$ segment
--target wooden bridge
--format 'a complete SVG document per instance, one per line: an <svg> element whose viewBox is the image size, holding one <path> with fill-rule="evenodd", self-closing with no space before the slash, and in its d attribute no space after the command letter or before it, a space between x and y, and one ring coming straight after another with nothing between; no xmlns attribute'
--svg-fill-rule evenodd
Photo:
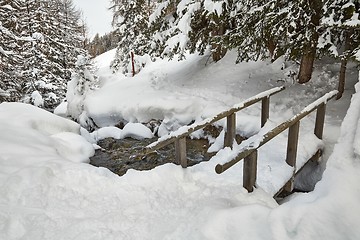
<svg viewBox="0 0 360 240"><path fill-rule="evenodd" d="M186 139L191 133L204 128L222 119L227 118L227 124L224 142L224 147L230 147L235 157L221 164L217 164L215 168L216 173L220 174L244 159L243 172L243 187L251 193L256 185L257 175L258 149L284 131L288 129L288 134L286 155L285 162L293 169L289 179L286 179L286 184L272 193L275 196L283 190L291 192L294 186L294 180L296 175L308 161L317 161L322 154L323 150L322 147L318 147L313 153L310 158L302 162L300 167L296 165L300 121L311 113L316 110L316 118L315 122L314 133L318 139L322 140L326 106L327 102L336 96L337 91L329 92L306 107L302 111L286 121L283 122L264 134L262 131L246 140L246 143L233 149L236 132L236 113L241 110L261 101L261 127L263 127L269 118L269 113L270 97L275 94L284 90L284 87L277 87L258 94L234 106L229 110L222 112L215 116L193 124L179 128L178 130L158 139L157 141L147 146L145 150L145 155L173 143L175 144L175 162L185 168L187 167L186 146Z"/></svg>

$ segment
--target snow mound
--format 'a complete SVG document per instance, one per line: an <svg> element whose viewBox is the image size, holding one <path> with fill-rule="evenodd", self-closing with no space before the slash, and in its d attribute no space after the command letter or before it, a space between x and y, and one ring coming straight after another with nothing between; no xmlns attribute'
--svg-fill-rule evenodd
<svg viewBox="0 0 360 240"><path fill-rule="evenodd" d="M153 138L154 136L150 129L143 125L144 124L136 123L127 123L123 129L121 136L123 138L130 137L136 139L141 140L145 138Z"/></svg>
<svg viewBox="0 0 360 240"><path fill-rule="evenodd" d="M104 127L97 130L91 133L91 134L96 141L107 138L123 139L128 137L140 140L147 138L153 138L154 136L150 129L143 125L144 124L136 123L127 123L122 130L116 127Z"/></svg>
<svg viewBox="0 0 360 240"><path fill-rule="evenodd" d="M52 114L46 111L34 106L26 104L18 103L2 103L0 106L0 122L6 122L10 121L12 125L16 126L20 128L29 129L35 130L47 135L58 134L56 133L67 132L80 133L80 126L74 122Z"/></svg>
<svg viewBox="0 0 360 240"><path fill-rule="evenodd" d="M31 105L19 103L2 103L0 106L0 124L2 136L0 139L0 150L3 162L2 163L6 165L23 161L23 154L27 155L26 161L30 164L34 162L47 162L49 159L60 158L76 162L88 162L90 156L94 155L94 150L91 144L84 139L80 134L80 126L76 123L67 119L60 117L38 108ZM13 167L22 167L20 164Z"/></svg>

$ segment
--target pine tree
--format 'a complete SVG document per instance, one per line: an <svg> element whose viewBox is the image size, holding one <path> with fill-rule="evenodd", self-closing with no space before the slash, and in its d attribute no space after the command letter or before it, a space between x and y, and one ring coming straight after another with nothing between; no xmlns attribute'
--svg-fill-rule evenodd
<svg viewBox="0 0 360 240"><path fill-rule="evenodd" d="M229 47L228 40L225 36L226 31L231 30L235 25L234 19L231 15L232 10L233 6L233 1L229 0L230 1L207 1L201 2L201 7L194 15L191 22L191 30L189 34L189 38L191 43L190 52L194 52L196 49L200 54L204 54L206 49L210 48L213 60L218 61L225 55Z"/></svg>
<svg viewBox="0 0 360 240"><path fill-rule="evenodd" d="M120 39L117 49L116 55L111 67L116 71L121 69L125 73L129 72L130 56L131 51L136 55L142 56L147 53L146 48L147 43L149 40L149 36L147 32L148 21L149 11L149 6L147 1L143 0L112 0L113 6L110 8L114 11L113 20L113 25Z"/></svg>
<svg viewBox="0 0 360 240"><path fill-rule="evenodd" d="M235 18L234 28L226 34L229 40L229 47L238 49L238 55L237 62L250 61L254 61L270 57L274 59L281 54L277 44L278 40L275 31L276 27L272 24L276 24L275 17L282 18L278 15L273 15L271 19L269 16L275 6L275 1L255 1L237 0L235 3L231 13ZM284 41L284 35L282 35Z"/></svg>
<svg viewBox="0 0 360 240"><path fill-rule="evenodd" d="M194 0L182 1L164 0L156 6L156 9L150 17L150 28L152 32L150 50L153 55L163 57L167 57L171 59L177 54L179 60L184 59L185 52L189 50L195 51L197 48L196 42L198 42L204 34L194 35L192 31L194 27L199 31L204 27L204 23L201 21L202 13L201 7L202 5L201 1ZM203 53L206 47L199 46L199 50ZM204 38L202 42L206 42Z"/></svg>
<svg viewBox="0 0 360 240"><path fill-rule="evenodd" d="M360 59L356 59L356 54L360 52L360 4L358 1L350 0L329 0L324 7L325 14L322 20L323 29L326 29L321 36L320 46L334 57L340 59L341 63L339 79L338 92L337 99L341 98L344 91L345 83L346 66L348 61L352 58L360 62Z"/></svg>
<svg viewBox="0 0 360 240"><path fill-rule="evenodd" d="M29 93L35 90L40 92L45 101L45 108L53 108L65 97L66 83L70 78L70 70L74 67L74 63L77 55L81 53L82 38L80 35L79 14L75 9L71 0L55 0L43 1L29 1L27 4L27 16L29 24L28 29L28 34L35 40L26 46L27 51L25 51L27 61L25 73L33 81L25 83L24 89ZM25 101L33 102L33 99L25 99Z"/></svg>
<svg viewBox="0 0 360 240"><path fill-rule="evenodd" d="M287 59L296 60L301 59L298 78L300 83L305 83L311 79L313 64L316 57L316 53L320 27L320 19L322 15L323 0L314 0L288 1L282 0L260 1L252 1L240 0L237 4L237 8L235 13L238 17L237 27L233 32L234 36L229 38L232 46L238 46L239 60L252 60L267 57L269 54L274 59L280 56L285 55Z"/></svg>
<svg viewBox="0 0 360 240"><path fill-rule="evenodd" d="M111 32L106 34L100 37L100 35L96 34L93 39L89 44L87 44L86 48L89 52L90 55L94 57L113 49L117 47L117 44L120 40L114 31Z"/></svg>
<svg viewBox="0 0 360 240"><path fill-rule="evenodd" d="M84 127L88 129L94 129L95 125L91 118L89 118L88 114L84 106L84 100L88 92L92 89L96 87L97 82L97 78L92 71L93 65L87 56L79 55L77 59L76 66L72 74L71 79L67 86L67 91L66 98L68 103L67 108L67 112L72 118L78 122Z"/></svg>
<svg viewBox="0 0 360 240"><path fill-rule="evenodd" d="M21 61L21 56L18 50L19 48L18 44L19 38L19 19L20 5L17 0L0 0L0 102L5 101L17 101L21 98L20 91L20 87L18 65Z"/></svg>
<svg viewBox="0 0 360 240"><path fill-rule="evenodd" d="M163 0L154 6L154 11L150 14L148 26L151 37L148 45L147 49L150 55L156 57L167 57L172 58L177 52L178 48L169 48L165 51L166 46L169 39L174 35L176 24L175 22L178 18L176 9L178 1L174 0Z"/></svg>
<svg viewBox="0 0 360 240"><path fill-rule="evenodd" d="M8 93L1 100L12 101L16 101L20 100L37 105L38 104L47 109L52 109L65 97L66 83L70 78L70 71L74 66L78 54L85 51L81 49L83 42L83 38L81 35L80 15L73 5L71 0L17 0L13 1L5 0L0 0L0 9L1 13L0 18L1 25L0 29L2 33L0 37L1 41L1 72L2 76L0 84L1 91Z"/></svg>

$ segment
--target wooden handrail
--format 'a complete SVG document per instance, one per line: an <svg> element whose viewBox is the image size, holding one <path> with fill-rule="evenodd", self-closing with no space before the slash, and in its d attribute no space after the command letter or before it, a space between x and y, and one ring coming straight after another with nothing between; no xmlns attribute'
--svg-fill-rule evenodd
<svg viewBox="0 0 360 240"><path fill-rule="evenodd" d="M293 125L312 112L320 107L325 106L326 102L333 98L337 95L337 91L335 90L328 93L322 97L318 99L306 107L299 113L288 120L280 124L274 128L263 135L263 139L259 142L255 141L251 142L246 146L245 146L240 150L238 155L233 159L228 162L221 164L216 165L215 169L216 173L220 174L228 169L243 159L251 154L259 148L278 135L285 130L289 128ZM315 134L320 131L318 125L316 124L315 130ZM259 139L258 134L252 137L258 139ZM322 130L321 135L322 137Z"/></svg>
<svg viewBox="0 0 360 240"><path fill-rule="evenodd" d="M188 126L184 126L173 132L165 136L158 139L157 141L150 144L145 148L145 154L162 148L174 142L179 139L189 136L191 133L201 129L209 125L222 119L230 116L235 113L256 103L263 100L267 102L262 104L264 106L268 109L262 109L262 114L261 125L263 126L269 116L268 112L269 102L269 97L285 89L285 87L281 87L276 87L258 94L240 103L235 105L230 109L226 111L222 112L217 115L213 117L208 118L202 121L192 124Z"/></svg>

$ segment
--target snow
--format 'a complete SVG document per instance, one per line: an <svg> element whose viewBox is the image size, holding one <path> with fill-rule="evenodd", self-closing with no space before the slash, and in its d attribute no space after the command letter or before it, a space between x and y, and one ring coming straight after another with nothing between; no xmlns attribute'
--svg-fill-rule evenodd
<svg viewBox="0 0 360 240"><path fill-rule="evenodd" d="M42 33L36 32L32 34L32 38L38 41L43 42L44 42L44 37Z"/></svg>
<svg viewBox="0 0 360 240"><path fill-rule="evenodd" d="M218 16L222 15L223 7L224 2L208 0L205 0L204 2L204 6L205 10L209 12L210 13L214 13L218 15ZM225 2L226 4L228 3L226 2Z"/></svg>
<svg viewBox="0 0 360 240"><path fill-rule="evenodd" d="M0 7L11 11L15 9L11 7L13 6L7 4L7 5L2 6Z"/></svg>
<svg viewBox="0 0 360 240"><path fill-rule="evenodd" d="M139 123L127 123L123 129L122 134L123 139L124 138L129 137L141 140L145 138L153 138L154 136L150 129L143 125Z"/></svg>
<svg viewBox="0 0 360 240"><path fill-rule="evenodd" d="M10 93L7 91L6 91L1 88L0 89L0 96L5 97L10 97Z"/></svg>
<svg viewBox="0 0 360 240"><path fill-rule="evenodd" d="M54 114L62 117L67 117L67 102L64 101L60 103L54 110Z"/></svg>
<svg viewBox="0 0 360 240"><path fill-rule="evenodd" d="M149 25L157 20L160 16L162 11L167 8L170 3L169 1L167 1L159 3L158 7L156 8L154 12L150 14L149 19Z"/></svg>
<svg viewBox="0 0 360 240"><path fill-rule="evenodd" d="M140 140L147 138L153 138L154 136L150 129L140 123L127 123L122 130L116 127L103 127L91 133L92 137L96 140L100 140L111 137L111 138L118 139L123 139L128 137Z"/></svg>
<svg viewBox="0 0 360 240"><path fill-rule="evenodd" d="M251 194L242 188L242 163L237 165L220 175L215 173L214 167L231 153L230 147L222 150L211 160L185 169L173 164L167 164L148 171L129 170L124 176L120 177L103 168L98 168L87 164L89 158L94 152L92 138L129 136L152 137L151 131L141 124L153 119L163 120L162 131L166 133L194 121L198 123L264 90L285 85L287 89L272 96L270 102L270 119L264 128L260 129L260 106L256 105L239 113L237 117L238 127L248 126L237 130L246 133L251 132L261 134L296 114L307 105L331 90L335 84L338 65L317 66L311 83L304 85L294 84L285 74L295 66L287 66L285 70L281 70L282 63L252 62L234 65L236 54L230 52L222 61L205 66L207 56L190 55L182 62L160 60L147 66L133 78L111 73L105 64L97 71L103 81L101 88L88 94L85 100L85 108L100 128L95 133L89 134L74 122L29 105L16 103L0 103L0 239L12 240L19 239L108 239L311 239L360 239L360 230L357 226L360 220L359 149L360 89L359 84L347 112L348 100L353 93L353 85L348 85L343 100L328 103L323 142L313 137L314 117L312 114L301 122L299 151L305 159L313 150L309 144L315 149L324 143L327 163L323 176L312 192L294 194L279 204L273 199L271 194L280 182L276 179L285 179L292 169L286 165L284 159L287 137L285 133L276 138L278 142L261 147L258 158L258 187ZM126 122L124 129L113 127L120 119ZM348 84L354 84L354 75L350 71ZM346 116L339 132L337 126L346 112ZM223 145L219 137L214 143L214 148ZM328 149L335 143L334 152Z"/></svg>
<svg viewBox="0 0 360 240"><path fill-rule="evenodd" d="M44 105L44 101L41 95L38 91L34 91L31 95L31 98L34 105L40 107Z"/></svg>
<svg viewBox="0 0 360 240"><path fill-rule="evenodd" d="M264 98L268 98L272 95L285 89L284 87L276 87L269 90L260 93L252 97L247 99L240 103L236 104L230 109L225 111L226 112L219 113L215 116L210 117L199 122L194 123L188 126L183 126L176 130L166 135L162 135L161 133L161 137L155 142L154 142L148 146L148 148L152 148L160 143L161 143L170 139L182 137L187 135L191 133L196 129L198 129L202 126L204 126L207 124L213 123L219 120L218 117L224 114L227 115L231 115L225 113L230 112L236 112L244 108L245 105L250 103L251 102L262 101L260 100Z"/></svg>

